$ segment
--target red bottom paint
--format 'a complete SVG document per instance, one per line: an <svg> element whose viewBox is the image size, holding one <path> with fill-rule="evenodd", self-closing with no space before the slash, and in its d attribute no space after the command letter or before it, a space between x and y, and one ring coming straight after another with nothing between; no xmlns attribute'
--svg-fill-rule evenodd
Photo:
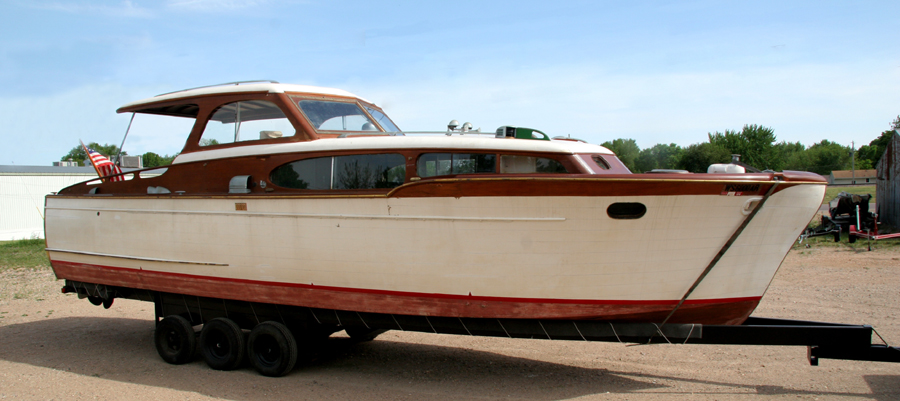
<svg viewBox="0 0 900 401"><path fill-rule="evenodd" d="M404 315L485 318L599 320L629 322L662 322L679 301L672 300L635 301L631 300L585 300L467 296L346 288L189 275L59 261L51 261L57 278L84 282L197 296L317 308ZM734 325L742 323L758 305L760 297L687 300L668 322L675 323L724 324Z"/></svg>

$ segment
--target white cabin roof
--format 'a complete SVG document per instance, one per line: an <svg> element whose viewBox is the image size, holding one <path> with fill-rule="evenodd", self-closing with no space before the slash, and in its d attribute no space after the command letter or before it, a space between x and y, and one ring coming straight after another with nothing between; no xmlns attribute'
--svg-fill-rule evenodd
<svg viewBox="0 0 900 401"><path fill-rule="evenodd" d="M413 136L377 136L317 139L313 141L270 144L250 145L181 154L174 160L174 164L243 156L257 156L271 154L351 150L370 150L374 152L392 149L432 149L437 152L454 150L524 152L542 152L564 154L586 153L595 154L613 154L610 150L602 146L580 142L561 140L537 140L502 138L472 135L455 135Z"/></svg>
<svg viewBox="0 0 900 401"><path fill-rule="evenodd" d="M264 83L232 84L227 84L191 89L168 93L128 103L120 107L120 109L132 108L132 107L164 101L175 100L183 98L189 98L206 95L251 92L286 93L305 93L356 98L369 103L371 102L352 93L340 89L314 86L291 84L271 83L268 82Z"/></svg>

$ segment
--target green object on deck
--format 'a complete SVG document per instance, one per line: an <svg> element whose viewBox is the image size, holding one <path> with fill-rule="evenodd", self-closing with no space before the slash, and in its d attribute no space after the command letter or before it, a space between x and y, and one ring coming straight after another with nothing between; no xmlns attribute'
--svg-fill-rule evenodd
<svg viewBox="0 0 900 401"><path fill-rule="evenodd" d="M544 140L550 140L549 136L541 131L534 129L522 127L504 126L498 128L496 136L499 138L512 138L521 139Z"/></svg>

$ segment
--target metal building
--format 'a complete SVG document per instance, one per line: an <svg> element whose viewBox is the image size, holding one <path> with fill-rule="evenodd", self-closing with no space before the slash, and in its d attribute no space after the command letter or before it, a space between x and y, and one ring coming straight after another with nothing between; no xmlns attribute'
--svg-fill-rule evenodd
<svg viewBox="0 0 900 401"><path fill-rule="evenodd" d="M93 167L26 166L17 166L8 165L0 167L0 241L30 238L43 238L44 234L43 227L44 197L52 192L56 192L65 187L86 180L97 178L97 174Z"/></svg>
<svg viewBox="0 0 900 401"><path fill-rule="evenodd" d="M890 226L895 230L900 230L900 134L896 130L888 144L885 151L876 167L877 174L876 185L877 192L876 201L880 222Z"/></svg>

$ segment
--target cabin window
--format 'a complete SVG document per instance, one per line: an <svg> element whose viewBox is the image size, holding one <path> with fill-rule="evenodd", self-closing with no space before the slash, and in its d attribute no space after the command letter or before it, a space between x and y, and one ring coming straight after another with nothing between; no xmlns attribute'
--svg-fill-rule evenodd
<svg viewBox="0 0 900 401"><path fill-rule="evenodd" d="M200 141L200 146L207 146L228 143L293 136L295 132L294 128L283 112L272 102L260 100L254 100L229 103L218 108L208 122Z"/></svg>
<svg viewBox="0 0 900 401"><path fill-rule="evenodd" d="M588 154L581 154L577 155L592 172L594 174L628 174L632 172L614 155L608 154L604 155L596 154L592 155Z"/></svg>
<svg viewBox="0 0 900 401"><path fill-rule="evenodd" d="M270 176L270 181L274 184L286 188L320 190L337 189L365 189L392 188L403 184L406 173L405 159L403 155L397 154L367 154L359 155L332 156L300 160L283 165L273 170Z"/></svg>
<svg viewBox="0 0 900 401"><path fill-rule="evenodd" d="M496 155L492 154L446 153L427 153L420 156L417 163L417 172L420 177L427 177L443 175L488 173L492 173L496 171Z"/></svg>
<svg viewBox="0 0 900 401"><path fill-rule="evenodd" d="M598 167L602 170L609 170L610 168L609 164L605 161L601 155L595 155L591 157L591 158L597 167Z"/></svg>
<svg viewBox="0 0 900 401"><path fill-rule="evenodd" d="M327 101L303 99L295 99L298 106L313 126L319 131L379 131L378 127L371 120L357 103L333 101Z"/></svg>
<svg viewBox="0 0 900 401"><path fill-rule="evenodd" d="M559 173L563 174L568 173L567 169L559 162L553 159L529 156L511 155L502 155L500 161L500 172L505 174L526 173Z"/></svg>

